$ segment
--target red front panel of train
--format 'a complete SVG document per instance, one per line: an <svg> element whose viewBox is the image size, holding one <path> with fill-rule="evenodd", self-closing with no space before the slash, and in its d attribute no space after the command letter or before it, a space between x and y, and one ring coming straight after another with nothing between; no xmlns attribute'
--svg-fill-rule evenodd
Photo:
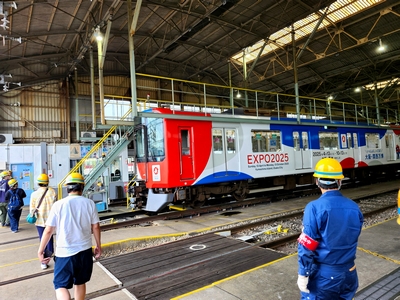
<svg viewBox="0 0 400 300"><path fill-rule="evenodd" d="M171 188L179 186L190 186L201 173L204 169L208 161L211 150L211 129L212 123L207 121L179 120L175 119L163 119L164 128L165 154L165 158L161 161L147 163L147 181L146 186L149 188ZM138 166L143 179L145 172L145 163L139 163Z"/></svg>

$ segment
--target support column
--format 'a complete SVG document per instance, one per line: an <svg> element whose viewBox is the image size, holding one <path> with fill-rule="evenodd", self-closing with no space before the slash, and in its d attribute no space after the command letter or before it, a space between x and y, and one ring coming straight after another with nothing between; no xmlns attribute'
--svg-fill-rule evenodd
<svg viewBox="0 0 400 300"><path fill-rule="evenodd" d="M74 70L75 88L75 108L76 126L76 137L77 143L80 139L80 131L79 112L79 108L78 89L78 81L77 70L76 66Z"/></svg>
<svg viewBox="0 0 400 300"><path fill-rule="evenodd" d="M294 27L292 23L291 37L292 37L293 57L293 61L294 81L294 85L295 93L296 105L297 123L300 123L300 105L299 98L298 83L297 64L296 51L295 34Z"/></svg>
<svg viewBox="0 0 400 300"><path fill-rule="evenodd" d="M374 87L375 100L376 110L377 124L380 125L381 125L380 115L379 104L379 99L377 89L377 83L375 80Z"/></svg>
<svg viewBox="0 0 400 300"><path fill-rule="evenodd" d="M132 17L132 1L128 0L127 4L128 14L128 31L129 53L130 65L131 87L131 94L132 116L133 121L137 115L137 102L136 79L135 60L134 53L134 46L133 37L136 31L136 27L139 13L141 8L142 0L136 1L135 13Z"/></svg>
<svg viewBox="0 0 400 300"><path fill-rule="evenodd" d="M95 93L94 74L94 66L93 49L94 48L90 47L90 76L91 96L91 100L92 120L92 129L95 130L96 130L96 120L95 101Z"/></svg>

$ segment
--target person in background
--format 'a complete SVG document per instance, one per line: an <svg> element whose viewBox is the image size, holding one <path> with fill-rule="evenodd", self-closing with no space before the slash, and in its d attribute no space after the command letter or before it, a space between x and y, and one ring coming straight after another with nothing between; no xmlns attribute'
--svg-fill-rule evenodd
<svg viewBox="0 0 400 300"><path fill-rule="evenodd" d="M3 228L5 226L10 226L10 222L9 217L7 211L7 203L5 199L6 192L9 190L8 180L9 181L11 177L11 172L7 170L6 170L0 173L1 180L0 183L0 222Z"/></svg>
<svg viewBox="0 0 400 300"><path fill-rule="evenodd" d="M353 299L358 287L358 278L355 263L358 239L363 225L363 216L358 205L350 199L343 196L339 190L341 186L341 181L344 177L340 163L336 160L331 158L323 158L316 164L314 175L316 182L322 193L319 199L309 202L305 208L303 219L303 229L298 241L298 278L297 283L301 293L301 299L313 299L324 300L339 299L348 300Z"/></svg>
<svg viewBox="0 0 400 300"><path fill-rule="evenodd" d="M27 196L24 190L18 187L18 182L17 180L12 178L8 182L10 189L6 192L5 199L8 204L8 208L7 209L10 222L11 230L13 233L17 233L19 230L19 223L24 203L23 199ZM16 196L15 200L16 199L18 203L14 204L12 203L12 199L14 195Z"/></svg>
<svg viewBox="0 0 400 300"><path fill-rule="evenodd" d="M47 174L40 174L37 179L37 183L39 188L31 194L30 201L30 212L32 213L36 211L37 219L35 223L36 228L41 241L45 227L45 223L47 219L52 206L57 199L57 195L53 188L49 187L49 178ZM51 236L48 243L45 248L44 258L52 257L54 250L54 245L53 236ZM48 264L41 264L42 271L48 268ZM40 205L39 208L37 208L41 199L44 193L44 196Z"/></svg>
<svg viewBox="0 0 400 300"><path fill-rule="evenodd" d="M41 241L38 251L38 258L42 263L47 264L51 258L44 258L45 247L56 229L56 247L54 273L54 278L53 282L56 293L57 300L71 299L70 295L68 290L74 286L74 300L84 300L86 292L86 283L90 280L93 269L92 232L96 243L94 250L94 255L97 260L101 254L100 225L97 210L93 201L87 198L82 196L84 185L84 179L82 175L78 173L71 173L67 178L65 184L68 194L68 196L54 203L51 209Z"/></svg>

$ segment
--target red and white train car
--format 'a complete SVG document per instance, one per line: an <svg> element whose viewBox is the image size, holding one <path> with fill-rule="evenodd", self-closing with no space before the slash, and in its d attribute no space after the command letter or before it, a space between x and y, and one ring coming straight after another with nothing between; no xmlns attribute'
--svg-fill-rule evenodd
<svg viewBox="0 0 400 300"><path fill-rule="evenodd" d="M267 188L279 186L289 190L299 185L313 183L313 169L318 160L324 157L331 157L340 161L347 177L353 179L367 178L376 173L394 174L400 169L399 146L399 131L383 126L347 124L305 120L299 125L292 119L278 120L268 117L253 119L240 116L226 118L226 123L222 116L201 113L173 111L163 108L153 108L151 112L162 116L142 118L142 123L138 127L135 140L137 171L136 183L131 201L135 208L141 208L151 212L158 212L169 204L182 202L191 206L202 206L208 198L231 195L238 200L244 199L249 192L249 186Z"/></svg>

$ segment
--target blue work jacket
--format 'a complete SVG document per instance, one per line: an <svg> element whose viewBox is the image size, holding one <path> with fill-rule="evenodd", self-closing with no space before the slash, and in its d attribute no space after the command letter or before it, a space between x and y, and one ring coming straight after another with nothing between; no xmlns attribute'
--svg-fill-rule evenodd
<svg viewBox="0 0 400 300"><path fill-rule="evenodd" d="M308 276L313 268L318 268L318 265L331 266L337 268L341 266L349 269L349 265L353 264L356 256L358 238L361 232L363 223L363 216L357 204L350 199L343 196L339 190L329 190L320 196L320 198L307 204L304 212L303 223L303 233L307 241L314 242L315 250L310 250L307 244L299 242L298 247L298 251L299 275Z"/></svg>

